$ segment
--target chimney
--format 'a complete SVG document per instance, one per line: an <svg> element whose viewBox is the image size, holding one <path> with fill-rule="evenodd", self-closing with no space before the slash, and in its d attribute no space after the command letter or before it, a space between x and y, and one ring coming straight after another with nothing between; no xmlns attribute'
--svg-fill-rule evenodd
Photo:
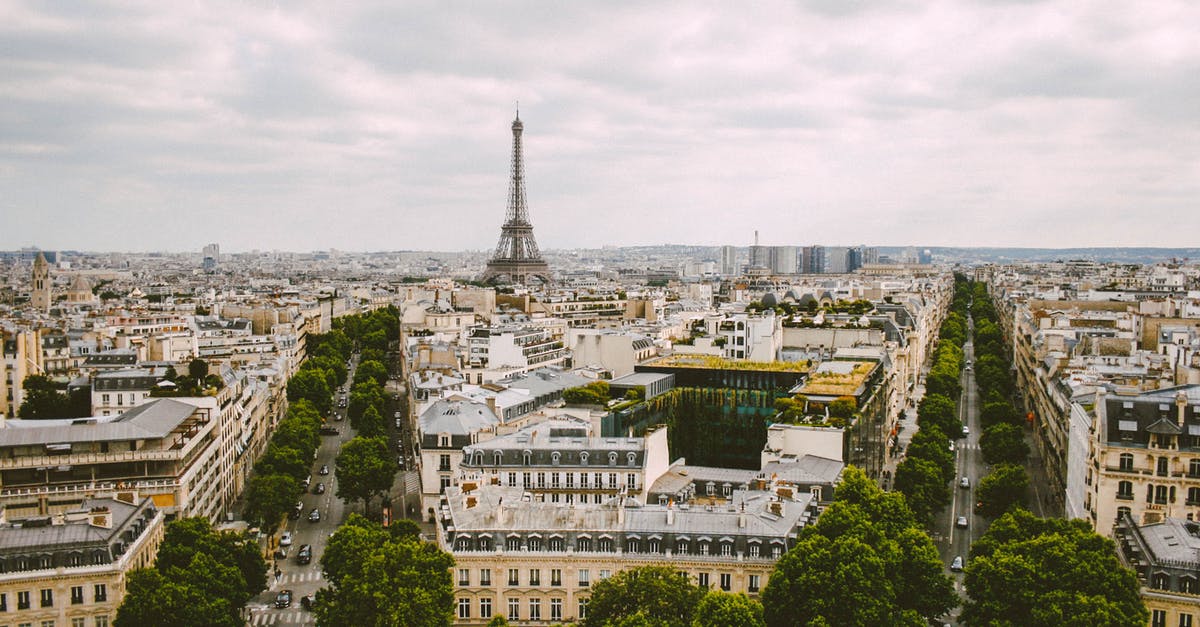
<svg viewBox="0 0 1200 627"><path fill-rule="evenodd" d="M774 500L769 503L770 512L775 515L783 517L784 513L784 505L782 501Z"/></svg>
<svg viewBox="0 0 1200 627"><path fill-rule="evenodd" d="M1176 393L1175 402L1177 409L1177 416L1178 426L1185 431L1185 436L1187 429L1185 425L1185 413L1187 402L1187 394L1181 390Z"/></svg>
<svg viewBox="0 0 1200 627"><path fill-rule="evenodd" d="M625 497L620 494L617 496L618 502L617 510L618 514L618 525L624 525L625 519Z"/></svg>
<svg viewBox="0 0 1200 627"><path fill-rule="evenodd" d="M90 523L93 526L107 529L111 529L112 521L110 512L107 507L96 507L91 509L89 513Z"/></svg>
<svg viewBox="0 0 1200 627"><path fill-rule="evenodd" d="M666 524L669 526L673 526L674 523L675 513L673 505L673 499L668 501L666 516Z"/></svg>
<svg viewBox="0 0 1200 627"><path fill-rule="evenodd" d="M742 501L738 515L738 528L745 528L746 524L745 503Z"/></svg>

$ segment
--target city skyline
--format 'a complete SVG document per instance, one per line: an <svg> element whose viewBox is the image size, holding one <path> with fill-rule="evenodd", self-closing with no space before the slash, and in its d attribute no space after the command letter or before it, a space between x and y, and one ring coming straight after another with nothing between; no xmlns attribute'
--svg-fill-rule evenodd
<svg viewBox="0 0 1200 627"><path fill-rule="evenodd" d="M40 9L14 3L0 8L0 32L9 44L0 62L0 216L0 249L197 250L214 241L225 250L490 250L505 215L511 112L519 99L525 133L530 218L544 250L680 243L747 246L758 229L763 245L843 244L987 247L1189 246L1200 227L1196 109L1200 47L1188 28L1200 19L1200 9L1179 1L1114 12L1080 2L885 5L816 1L741 9L684 5L601 7L484 6L461 12L439 7L222 6Z"/></svg>

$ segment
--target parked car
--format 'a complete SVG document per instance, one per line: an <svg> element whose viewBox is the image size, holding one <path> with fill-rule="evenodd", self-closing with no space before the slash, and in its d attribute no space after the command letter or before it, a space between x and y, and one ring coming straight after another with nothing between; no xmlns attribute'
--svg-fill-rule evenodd
<svg viewBox="0 0 1200 627"><path fill-rule="evenodd" d="M311 611L315 600L315 596L310 594L305 596L301 597L300 602L301 608L305 610Z"/></svg>
<svg viewBox="0 0 1200 627"><path fill-rule="evenodd" d="M273 555L275 559L286 559L288 555L288 547L281 546L276 549Z"/></svg>
<svg viewBox="0 0 1200 627"><path fill-rule="evenodd" d="M303 509L303 505L302 501L298 501L293 508L292 512L290 514L290 518L294 519L298 519L301 515Z"/></svg>
<svg viewBox="0 0 1200 627"><path fill-rule="evenodd" d="M326 490L325 486L323 482L318 482L312 490L313 494L324 494Z"/></svg>
<svg viewBox="0 0 1200 627"><path fill-rule="evenodd" d="M965 489L970 489L970 483L969 478L964 476L960 480L959 487Z"/></svg>
<svg viewBox="0 0 1200 627"><path fill-rule="evenodd" d="M279 544L282 546L291 546L293 543L293 535L291 531L285 531L281 536Z"/></svg>
<svg viewBox="0 0 1200 627"><path fill-rule="evenodd" d="M297 554L297 562L301 565L306 565L310 563L312 559L312 547L308 544L300 545L300 548Z"/></svg>
<svg viewBox="0 0 1200 627"><path fill-rule="evenodd" d="M329 474L329 469L327 465L322 465L318 472L318 474L324 476Z"/></svg>
<svg viewBox="0 0 1200 627"><path fill-rule="evenodd" d="M326 425L319 428L319 434L325 436L336 436L340 434L339 430L335 427Z"/></svg>
<svg viewBox="0 0 1200 627"><path fill-rule="evenodd" d="M964 558L961 556L955 556L950 566L950 570L954 572L962 572L964 568Z"/></svg>
<svg viewBox="0 0 1200 627"><path fill-rule="evenodd" d="M970 431L968 426L963 424L962 428L962 432L963 436L965 436L969 435Z"/></svg>
<svg viewBox="0 0 1200 627"><path fill-rule="evenodd" d="M968 528L968 521L966 516L958 516L954 525L959 528Z"/></svg>
<svg viewBox="0 0 1200 627"><path fill-rule="evenodd" d="M293 592L289 589L281 590L281 591L276 596L275 603L275 607L281 609L291 607Z"/></svg>
<svg viewBox="0 0 1200 627"><path fill-rule="evenodd" d="M321 519L320 513L318 508L313 508L309 514L308 519L309 523L315 523L320 521Z"/></svg>
<svg viewBox="0 0 1200 627"><path fill-rule="evenodd" d="M302 485L303 489L307 489L311 486L312 479L311 474L310 476L306 476L304 480L302 481Z"/></svg>

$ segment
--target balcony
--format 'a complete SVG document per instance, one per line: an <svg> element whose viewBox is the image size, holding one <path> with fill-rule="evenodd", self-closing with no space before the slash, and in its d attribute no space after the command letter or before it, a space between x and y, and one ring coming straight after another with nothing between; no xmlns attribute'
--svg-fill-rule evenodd
<svg viewBox="0 0 1200 627"><path fill-rule="evenodd" d="M79 466L127 462L160 461L180 461L188 455L184 450L142 449L143 450L111 453L98 453L28 456L0 459L0 470L47 467L70 466Z"/></svg>

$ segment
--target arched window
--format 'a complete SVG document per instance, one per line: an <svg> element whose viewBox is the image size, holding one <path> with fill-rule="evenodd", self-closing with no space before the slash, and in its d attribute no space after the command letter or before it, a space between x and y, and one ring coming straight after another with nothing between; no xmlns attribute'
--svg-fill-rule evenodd
<svg viewBox="0 0 1200 627"><path fill-rule="evenodd" d="M610 452L608 456L609 465L615 465L617 460L617 453L615 452Z"/></svg>
<svg viewBox="0 0 1200 627"><path fill-rule="evenodd" d="M477 466L483 466L483 459L484 455L482 451L476 451L474 457L474 464Z"/></svg>
<svg viewBox="0 0 1200 627"><path fill-rule="evenodd" d="M627 455L627 463L630 467L635 465L636 455L634 452L629 452Z"/></svg>
<svg viewBox="0 0 1200 627"><path fill-rule="evenodd" d="M588 552L592 551L592 542L591 538L586 536L578 537L576 541L577 550L581 552Z"/></svg>
<svg viewBox="0 0 1200 627"><path fill-rule="evenodd" d="M503 456L501 451L493 451L494 462L494 466L498 466L502 465Z"/></svg>
<svg viewBox="0 0 1200 627"><path fill-rule="evenodd" d="M560 452L554 451L551 456L552 465L557 466L560 464L561 456Z"/></svg>
<svg viewBox="0 0 1200 627"><path fill-rule="evenodd" d="M524 466L530 466L532 459L532 455L530 451L527 450L522 452L522 462Z"/></svg>
<svg viewBox="0 0 1200 627"><path fill-rule="evenodd" d="M535 536L530 536L527 541L529 551L542 551L542 538Z"/></svg>
<svg viewBox="0 0 1200 627"><path fill-rule="evenodd" d="M588 463L589 454L586 450L579 453L580 461L580 465L587 465Z"/></svg>
<svg viewBox="0 0 1200 627"><path fill-rule="evenodd" d="M676 541L676 553L681 554L687 554L690 552L690 548L689 541L685 539L681 539Z"/></svg>
<svg viewBox="0 0 1200 627"><path fill-rule="evenodd" d="M1124 516L1127 516L1131 514L1131 508L1126 506L1122 506L1117 508L1117 515L1118 519Z"/></svg>
<svg viewBox="0 0 1200 627"><path fill-rule="evenodd" d="M1182 592L1192 594L1197 594L1200 590L1200 586L1196 577L1189 575L1184 575L1179 578L1179 591Z"/></svg>
<svg viewBox="0 0 1200 627"><path fill-rule="evenodd" d="M1119 470L1127 472L1133 471L1134 456L1129 453L1124 453L1120 455L1119 462Z"/></svg>
<svg viewBox="0 0 1200 627"><path fill-rule="evenodd" d="M459 536L455 541L456 550L461 551L466 551L470 550L471 546L471 541L469 537L463 536Z"/></svg>
<svg viewBox="0 0 1200 627"><path fill-rule="evenodd" d="M639 553L641 546L640 540L633 538L629 538L626 542L626 551L630 553Z"/></svg>
<svg viewBox="0 0 1200 627"><path fill-rule="evenodd" d="M484 536L479 538L478 544L481 551L492 551L492 541L490 537Z"/></svg>
<svg viewBox="0 0 1200 627"><path fill-rule="evenodd" d="M1168 575L1164 573L1156 573L1152 576L1151 587L1160 590L1168 590L1170 580Z"/></svg>
<svg viewBox="0 0 1200 627"><path fill-rule="evenodd" d="M521 539L517 536L508 536L506 539L506 551L519 551L521 547Z"/></svg>

